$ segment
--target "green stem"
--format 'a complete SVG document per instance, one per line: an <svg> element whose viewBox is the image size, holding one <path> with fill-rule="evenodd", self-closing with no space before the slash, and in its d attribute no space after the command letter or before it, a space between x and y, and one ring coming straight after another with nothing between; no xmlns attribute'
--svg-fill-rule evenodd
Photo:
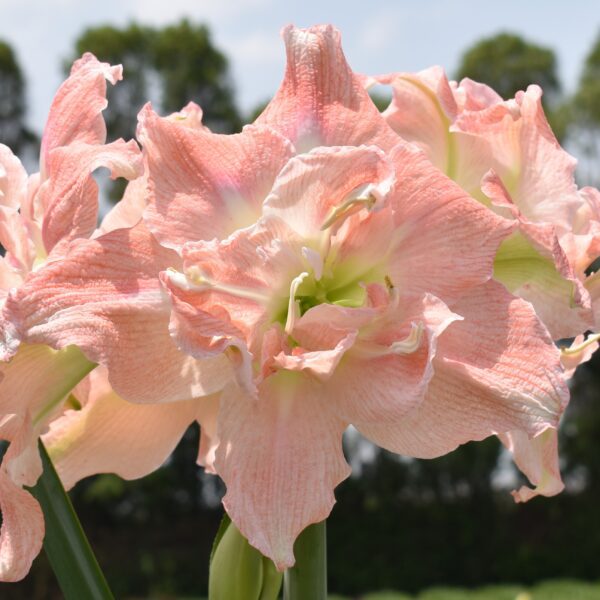
<svg viewBox="0 0 600 600"><path fill-rule="evenodd" d="M46 530L44 541L44 548L66 600L112 600L113 596L85 535L69 498L66 493L42 442L40 440L39 447L43 465L43 473L37 483L31 490L41 506L44 514Z"/></svg>
<svg viewBox="0 0 600 600"><path fill-rule="evenodd" d="M294 551L296 562L294 566L284 572L284 600L327 600L327 569L326 546L326 522L322 522L311 525L302 532L296 541Z"/></svg>

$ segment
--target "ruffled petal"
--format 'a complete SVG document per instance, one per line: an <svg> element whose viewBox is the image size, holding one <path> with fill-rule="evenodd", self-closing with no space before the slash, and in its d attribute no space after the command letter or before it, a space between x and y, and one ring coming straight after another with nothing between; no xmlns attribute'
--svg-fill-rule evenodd
<svg viewBox="0 0 600 600"><path fill-rule="evenodd" d="M106 80L114 84L122 78L122 67L100 62L91 53L87 53L73 64L69 78L61 85L54 98L44 132L41 149L41 165L42 177L45 177L49 152L56 148L80 142L90 145L104 144L106 137L106 128L102 112L107 107L106 92Z"/></svg>
<svg viewBox="0 0 600 600"><path fill-rule="evenodd" d="M96 228L98 209L98 187L91 173L99 167L108 167L112 178L121 177L133 179L141 174L141 157L139 149L135 141L125 143L122 139L107 145L72 144L67 147L56 148L47 156L46 165L48 178L41 185L39 191L39 200L44 208L44 216L42 232L45 249L49 253L61 241L61 249L55 249L55 255L66 248L67 244L74 239L89 236Z"/></svg>
<svg viewBox="0 0 600 600"><path fill-rule="evenodd" d="M120 228L132 227L139 223L143 216L144 211L148 203L148 184L146 176L141 176L130 181L126 188L122 199L107 213L93 237L98 237L98 236Z"/></svg>
<svg viewBox="0 0 600 600"><path fill-rule="evenodd" d="M223 501L226 510L238 528L251 544L274 561L279 571L294 565L293 544L299 533L309 525L323 520L328 516L335 501L332 489L350 474L342 452L341 438L346 424L333 415L326 400L319 392L319 386L301 374L280 372L268 378L260 385L258 401L253 401L236 387L227 388L222 398L218 424L220 441L216 456L215 468L226 484L227 493Z"/></svg>
<svg viewBox="0 0 600 600"><path fill-rule="evenodd" d="M564 488L560 473L558 453L558 437L556 428L550 427L531 439L524 431L513 431L498 435L501 441L513 455L514 461L518 467L535 487L532 489L526 486L512 492L516 502L525 502L538 495L547 496L554 496L561 492Z"/></svg>
<svg viewBox="0 0 600 600"><path fill-rule="evenodd" d="M18 212L26 197L27 191L27 174L20 161L7 146L0 144L0 243L9 254L8 260L12 263L13 268L27 270L33 261L34 252L28 234L25 222Z"/></svg>
<svg viewBox="0 0 600 600"><path fill-rule="evenodd" d="M0 206L18 209L21 205L26 190L27 180L27 174L20 161L6 145L0 143Z"/></svg>
<svg viewBox="0 0 600 600"><path fill-rule="evenodd" d="M94 366L76 347L72 346L57 350L41 344L21 344L16 353L9 362L0 362L0 415L13 414L22 416L29 413L35 421L40 421L44 414L48 414Z"/></svg>
<svg viewBox="0 0 600 600"><path fill-rule="evenodd" d="M338 416L360 428L364 424L374 424L399 419L422 402L434 372L432 362L435 355L438 337L458 316L449 311L445 304L436 298L428 295L397 306L391 305L384 310L366 326L362 328L358 339L347 353L325 386L325 394L336 404ZM352 309L346 309L348 318L352 318Z"/></svg>
<svg viewBox="0 0 600 600"><path fill-rule="evenodd" d="M518 92L515 99L492 106L485 110L462 112L451 129L484 140L488 146L488 169L493 168L503 182L521 213L530 221L552 223L561 231L570 231L582 201L578 194L574 178L576 160L560 147L546 120L541 103L542 91L537 85L530 85L526 92Z"/></svg>
<svg viewBox="0 0 600 600"><path fill-rule="evenodd" d="M133 229L119 229L95 239L77 241L64 259L50 263L30 276L23 286L9 295L4 308L5 318L13 326L12 338L30 343L43 343L58 348L73 344L77 345L89 359L108 367L110 383L119 395L131 401L148 402L184 400L214 392L222 387L231 375L227 361L223 356L200 362L180 352L169 335L170 302L161 289L157 274L169 266L180 266L177 255L159 245L141 224ZM5 346L12 340L4 340Z"/></svg>
<svg viewBox="0 0 600 600"><path fill-rule="evenodd" d="M374 146L368 147L339 147L317 148L308 153L297 156L290 160L278 176L271 193L265 201L264 214L277 216L283 220L307 242L316 241L330 234L324 231L337 224L350 214L366 207L370 210L377 210L383 206L394 181L393 171L383 152Z"/></svg>
<svg viewBox="0 0 600 600"><path fill-rule="evenodd" d="M162 465L177 445L187 428L196 419L196 401L192 400L167 404L140 405L127 402L119 397L109 385L106 372L100 368L90 374L89 383L84 389L78 388L77 397L83 407L79 410L69 410L51 423L48 431L42 438L64 485L68 489L85 477L100 473L115 473L125 479L136 479L151 473Z"/></svg>
<svg viewBox="0 0 600 600"><path fill-rule="evenodd" d="M0 466L0 510L2 514L2 526L0 530L0 581L19 581L27 575L33 560L41 550L45 529L42 511L37 501L21 487L34 485L43 470L37 448L37 437L34 433L27 415L23 418L12 415L4 418L0 423L0 438L11 442Z"/></svg>
<svg viewBox="0 0 600 600"><path fill-rule="evenodd" d="M496 208L504 210L513 220L517 229L499 248L494 264L494 278L502 283L512 293L532 303L538 315L555 339L572 337L591 328L593 319L590 296L575 272L559 241L555 226L549 223L533 223L524 217L495 172L489 171L482 180L482 189Z"/></svg>
<svg viewBox="0 0 600 600"><path fill-rule="evenodd" d="M241 348L240 339L253 351L257 350L254 344L260 344L266 319L287 307L290 285L293 278L306 267L302 261L300 238L279 219L272 217L262 220L253 227L238 231L225 240L214 240L186 244L183 251L185 274L171 271L161 274L161 279L171 295L174 309L171 324L173 335L183 350L197 357L219 353L232 344Z"/></svg>
<svg viewBox="0 0 600 600"><path fill-rule="evenodd" d="M216 453L219 443L219 438L217 432L217 424L220 402L220 394L214 394L202 398L197 404L196 419L200 426L200 441L197 462L197 464L204 467L206 472L216 475L216 470L214 466Z"/></svg>
<svg viewBox="0 0 600 600"><path fill-rule="evenodd" d="M465 135L450 129L460 112L468 106L473 110L477 103L465 88L460 87L456 89L454 82L449 82L443 69L437 66L415 73L396 73L377 78L379 82L391 85L393 90L392 102L383 114L388 123L402 138L419 146L436 167L456 182L469 193L477 197L481 176L489 167L489 149L486 143L474 136ZM468 85L469 92L474 91Z"/></svg>
<svg viewBox="0 0 600 600"><path fill-rule="evenodd" d="M382 113L388 123L404 140L415 143L424 151L435 166L445 173L450 172L450 162L453 158L453 138L450 134L449 128L457 113L457 106L443 67L435 66L416 73L396 73L378 78L379 82L392 86L393 98L388 108Z"/></svg>
<svg viewBox="0 0 600 600"><path fill-rule="evenodd" d="M455 304L451 309L465 319L454 323L440 336L433 366L434 373L424 401L421 405L398 421L359 427L360 431L379 445L401 454L424 458L440 456L471 440L481 440L490 435L518 430L532 436L540 434L550 426L555 428L568 400L569 393L558 350L529 303L510 295L499 283L490 282L471 291L468 297Z"/></svg>
<svg viewBox="0 0 600 600"><path fill-rule="evenodd" d="M512 223L499 217L471 198L457 185L444 175L430 163L422 152L409 145L401 145L394 149L392 159L396 167L396 186L390 196L397 233L396 241L388 267L388 274L392 282L400 292L415 296L429 293L439 298L453 309L452 302L463 296L470 287L483 283L491 277L494 258L500 244L511 232L514 227Z"/></svg>
<svg viewBox="0 0 600 600"><path fill-rule="evenodd" d="M139 136L144 148L147 164L149 203L145 218L148 227L163 245L179 250L185 242L226 237L235 230L252 224L260 217L262 204L271 189L275 177L293 153L291 144L269 127L247 126L240 134L230 135L215 134L206 129L186 126L176 119L158 117L148 104L140 114Z"/></svg>
<svg viewBox="0 0 600 600"><path fill-rule="evenodd" d="M600 334L589 335L587 338L582 334L575 338L570 346L561 348L561 362L565 370L565 374L569 379L573 376L577 367L581 364L590 360L594 352L598 349L599 345Z"/></svg>
<svg viewBox="0 0 600 600"><path fill-rule="evenodd" d="M324 146L373 144L387 150L392 148L398 141L398 137L388 126L364 89L362 78L354 74L346 61L341 46L341 37L339 31L330 25L315 26L308 29L299 29L290 25L281 30L287 53L287 65L284 79L277 93L255 123L271 126L292 141L300 153L318 146Z"/></svg>

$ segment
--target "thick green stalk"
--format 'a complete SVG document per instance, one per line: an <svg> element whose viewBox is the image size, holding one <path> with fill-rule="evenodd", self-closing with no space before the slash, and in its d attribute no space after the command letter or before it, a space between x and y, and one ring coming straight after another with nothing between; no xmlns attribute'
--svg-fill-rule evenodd
<svg viewBox="0 0 600 600"><path fill-rule="evenodd" d="M322 522L311 525L302 532L296 541L294 548L296 562L293 568L286 570L284 574L284 600L327 600L327 569L326 546L326 522Z"/></svg>
<svg viewBox="0 0 600 600"><path fill-rule="evenodd" d="M113 596L85 535L69 498L66 493L42 442L40 440L39 447L43 465L43 474L31 491L41 505L44 515L46 531L44 542L44 548L66 600L112 600Z"/></svg>

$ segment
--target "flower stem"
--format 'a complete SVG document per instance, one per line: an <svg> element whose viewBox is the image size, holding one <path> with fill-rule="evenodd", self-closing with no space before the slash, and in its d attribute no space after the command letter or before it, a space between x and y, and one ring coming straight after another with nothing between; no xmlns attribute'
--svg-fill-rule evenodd
<svg viewBox="0 0 600 600"><path fill-rule="evenodd" d="M78 518L42 442L40 440L39 449L43 465L43 473L36 484L31 490L41 506L44 514L46 532L44 540L44 549L66 600L112 600L113 596L84 533Z"/></svg>
<svg viewBox="0 0 600 600"><path fill-rule="evenodd" d="M295 565L284 572L284 600L327 600L327 568L326 545L326 521L311 525L302 532L296 541L294 548L296 561Z"/></svg>

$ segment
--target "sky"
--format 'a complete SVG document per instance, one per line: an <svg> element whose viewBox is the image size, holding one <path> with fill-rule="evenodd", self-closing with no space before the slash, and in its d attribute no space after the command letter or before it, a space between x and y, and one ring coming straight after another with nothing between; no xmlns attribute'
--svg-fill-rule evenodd
<svg viewBox="0 0 600 600"><path fill-rule="evenodd" d="M185 17L210 25L215 44L229 57L238 104L242 110L249 111L274 93L283 75L284 53L278 30L289 22L303 27L318 23L333 23L341 30L345 52L355 71L374 74L395 71L413 71L435 64L443 65L451 75L456 68L463 51L481 38L502 31L516 32L534 42L552 47L559 58L559 73L565 89L570 92L575 89L584 59L600 30L600 4L593 0L507 0L491 3L469 0L372 0L368 3L348 0L154 0L0 0L0 38L12 43L28 82L28 122L38 133L42 130L52 98L63 77L61 70L62 60L71 55L75 40L84 28L102 24L125 25L132 20L149 25L167 25Z"/></svg>

